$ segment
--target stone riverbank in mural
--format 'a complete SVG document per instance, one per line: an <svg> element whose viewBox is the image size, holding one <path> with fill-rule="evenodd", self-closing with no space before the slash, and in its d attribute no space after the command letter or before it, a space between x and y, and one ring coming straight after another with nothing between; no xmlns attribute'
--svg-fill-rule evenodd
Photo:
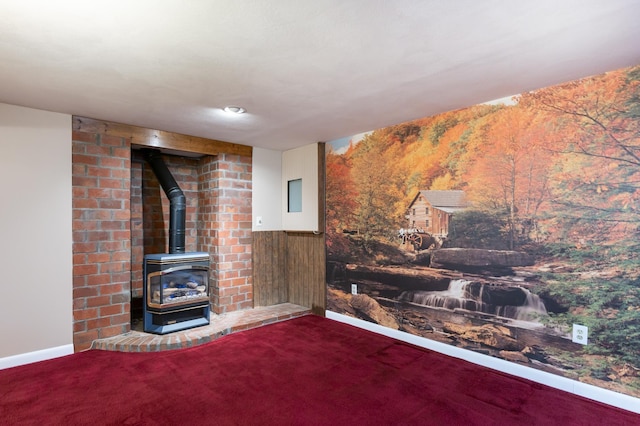
<svg viewBox="0 0 640 426"><path fill-rule="evenodd" d="M550 321L551 315L566 314L569 308L551 294L543 278L553 270L563 273L578 273L569 264L549 259L545 262L510 268L507 275L503 266L499 267L501 275L491 274L486 263L474 273L470 267L463 271L411 264L375 266L328 261L328 309L408 333L510 361L618 391L626 390L631 395L640 396L640 392L626 387L624 383L635 383L638 377L638 368L630 363L610 364L606 377L591 367L601 368L607 359L601 355L585 355L583 346L572 341L570 327ZM424 252L421 258L408 255L407 261L424 260ZM580 375L588 369L591 373L586 377ZM352 294L354 284L357 294ZM596 274L595 270L584 274Z"/></svg>

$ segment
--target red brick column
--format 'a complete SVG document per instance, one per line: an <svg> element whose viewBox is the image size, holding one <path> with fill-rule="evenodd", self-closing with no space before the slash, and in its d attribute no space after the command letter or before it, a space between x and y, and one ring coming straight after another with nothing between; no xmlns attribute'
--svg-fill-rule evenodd
<svg viewBox="0 0 640 426"><path fill-rule="evenodd" d="M130 228L130 144L127 139L74 131L73 136L73 325L75 351L88 349L94 339L114 336L130 330L131 233Z"/></svg>
<svg viewBox="0 0 640 426"><path fill-rule="evenodd" d="M135 157L135 153L132 153L131 166L130 198L131 209L131 226L131 283L130 285L132 298L142 298L143 292L142 286L143 280L144 246L143 196L142 192L143 170L143 160Z"/></svg>
<svg viewBox="0 0 640 426"><path fill-rule="evenodd" d="M253 307L251 248L252 243L251 220L252 163L251 158L227 154L221 154L214 157L203 158L199 180L199 225L200 233L199 250L211 253L211 298L213 311L219 314Z"/></svg>

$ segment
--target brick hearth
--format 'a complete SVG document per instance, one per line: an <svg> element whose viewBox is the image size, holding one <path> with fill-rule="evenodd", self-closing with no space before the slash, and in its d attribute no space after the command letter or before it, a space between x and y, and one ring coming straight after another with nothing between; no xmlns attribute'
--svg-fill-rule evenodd
<svg viewBox="0 0 640 426"><path fill-rule="evenodd" d="M217 315L212 313L210 325L164 335L147 334L139 330L133 330L124 334L108 338L94 340L91 349L95 349L126 352L153 352L191 347L206 343L229 334L305 315L311 314L311 309L288 303L233 312Z"/></svg>

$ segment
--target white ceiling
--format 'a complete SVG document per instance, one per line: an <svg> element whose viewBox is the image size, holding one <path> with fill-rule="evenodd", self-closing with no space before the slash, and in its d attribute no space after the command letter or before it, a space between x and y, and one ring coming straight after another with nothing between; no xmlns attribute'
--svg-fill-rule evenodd
<svg viewBox="0 0 640 426"><path fill-rule="evenodd" d="M369 130L640 63L640 0L627 0L251 0L0 0L0 102L193 135L282 151L317 141L327 141ZM244 106L249 113L231 118L219 109L229 104Z"/></svg>

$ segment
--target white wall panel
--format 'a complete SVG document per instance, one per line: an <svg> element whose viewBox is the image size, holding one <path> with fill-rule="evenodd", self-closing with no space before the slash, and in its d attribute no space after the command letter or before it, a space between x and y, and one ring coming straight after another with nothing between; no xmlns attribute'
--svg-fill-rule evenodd
<svg viewBox="0 0 640 426"><path fill-rule="evenodd" d="M285 231L308 231L319 232L318 175L318 143L308 145L283 152L282 157L282 204L283 226ZM288 212L288 195L289 181L302 179L302 212Z"/></svg>
<svg viewBox="0 0 640 426"><path fill-rule="evenodd" d="M0 180L2 184L2 202L0 212L0 268L2 272L0 306L0 359L59 347L68 348L73 343L72 276L72 116L9 105L0 104Z"/></svg>

